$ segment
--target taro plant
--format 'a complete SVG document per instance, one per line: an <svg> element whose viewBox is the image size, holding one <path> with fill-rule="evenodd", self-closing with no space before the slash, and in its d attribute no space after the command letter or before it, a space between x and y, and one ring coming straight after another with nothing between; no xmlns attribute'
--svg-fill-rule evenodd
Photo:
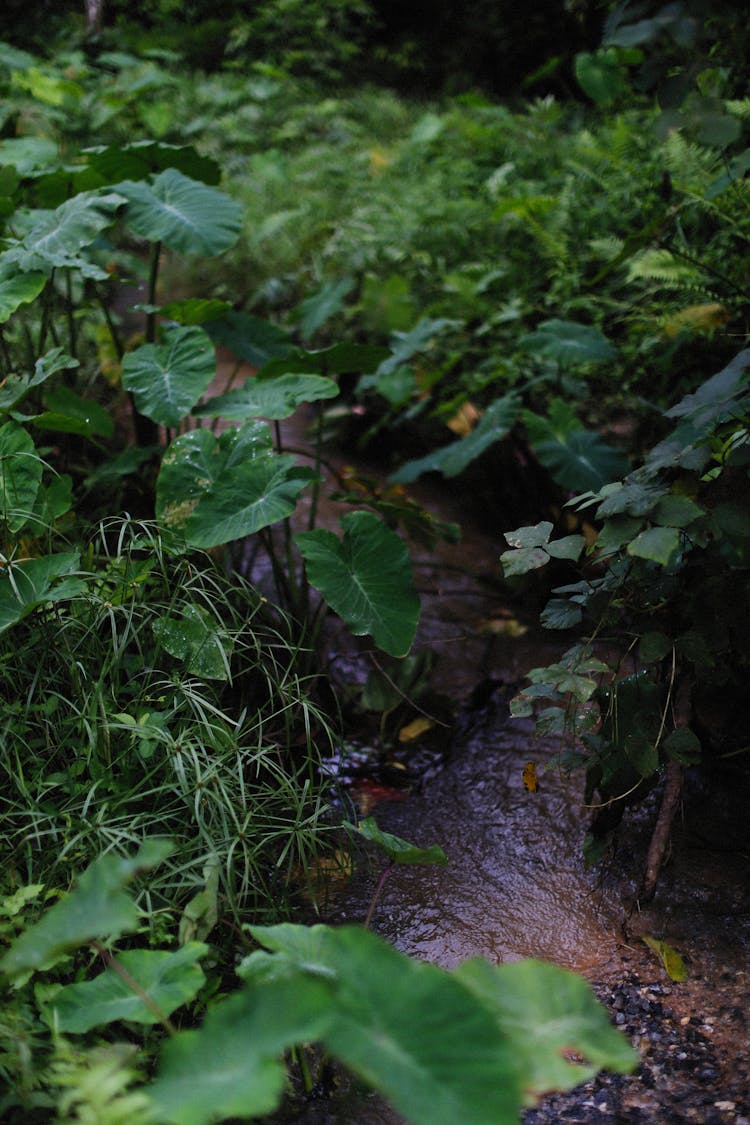
<svg viewBox="0 0 750 1125"><path fill-rule="evenodd" d="M604 854L628 803L641 798L663 777L665 785L641 888L644 898L653 894L679 799L682 771L718 753L730 757L748 751L740 710L749 660L747 579L750 562L750 522L747 515L750 350L743 350L721 371L665 413L676 426L648 454L641 466L622 480L576 496L569 505L596 521L595 540L587 546L582 535L551 539L551 523L523 528L506 535L510 548L501 558L507 577L540 569L553 558L571 563L583 558L578 578L555 588L541 620L550 629L584 631L584 636L553 665L533 670L511 709L517 715L536 713L538 731L566 735L567 745L560 758L565 768L585 770L585 801L596 808L586 850L593 860ZM722 715L714 711L720 698Z"/></svg>
<svg viewBox="0 0 750 1125"><path fill-rule="evenodd" d="M384 350L341 346L314 352L293 348L285 334L271 325L232 312L224 303L191 299L158 307L158 281L162 254L220 254L239 237L239 206L213 186L220 170L190 149L147 143L88 151L71 171L45 166L21 175L7 167L10 206L0 261L5 328L1 342L6 381L3 392L6 491L12 536L33 518L33 505L40 497L42 456L35 433L64 435L43 461L54 475L71 466L90 497L105 483L144 475L154 455L162 459L156 486L156 513L163 526L182 538L185 549L217 547L261 533L270 552L280 592L303 628L311 613L309 587L311 582L357 634L369 633L389 654L404 655L411 645L419 613L408 557L401 539L373 512L351 512L342 520L343 538L315 526L320 449L311 468L301 465L280 447L278 423L302 405L336 397L338 375L367 369L383 360ZM145 342L127 348L106 290L118 257L111 240L123 230L148 252L143 309ZM214 342L225 344L261 369L242 386L200 402L216 373ZM307 529L295 539L307 566L307 578L299 582L289 525L284 525L282 558L270 529L290 518L306 488L313 494ZM138 445L113 458L108 453L125 392ZM114 351L111 385L98 377L107 348ZM221 433L192 423L210 417L223 424ZM85 438L84 452L71 448L73 438ZM100 328L87 314L98 306ZM275 446L267 420L275 422Z"/></svg>
<svg viewBox="0 0 750 1125"><path fill-rule="evenodd" d="M6 1046L0 1064L10 1082L2 1104L5 1120L50 1119L64 1106L109 1121L147 1121L190 1125L271 1114L281 1101L287 1081L283 1053L315 1042L369 1085L381 1091L415 1125L450 1125L459 1118L480 1125L516 1121L523 1104L533 1104L545 1090L570 1087L606 1067L625 1072L634 1068L636 1053L610 1022L582 979L563 969L533 961L497 966L472 959L451 972L406 958L364 928L290 925L249 927L249 939L255 947L238 965L239 981L227 982L222 997L203 989L209 946L189 939L176 948L151 948L138 943L139 913L128 886L141 887L169 851L163 841L146 841L132 858L104 855L82 873L76 887L34 920L32 910L41 888L33 886L0 904L0 917L8 919L0 971L8 1016L0 1030ZM156 1077L146 1083L138 1076L120 1038L158 1028L145 1038L146 1052L156 1063ZM24 1021L30 1030L23 1056L5 1030ZM86 950L98 952L104 970L87 967ZM100 1078L108 1063L109 1078L104 1089Z"/></svg>

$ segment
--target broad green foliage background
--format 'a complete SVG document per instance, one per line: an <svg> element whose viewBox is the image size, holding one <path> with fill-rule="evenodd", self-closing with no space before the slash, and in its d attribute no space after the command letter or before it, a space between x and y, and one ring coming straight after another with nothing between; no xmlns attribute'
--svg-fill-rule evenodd
<svg viewBox="0 0 750 1125"><path fill-rule="evenodd" d="M443 6L448 39L413 6L273 0L234 8L232 28L202 3L142 3L139 21L112 0L99 38L77 39L74 20L54 53L19 38L0 45L0 660L4 867L0 927L6 1019L0 1028L0 1070L9 1088L0 1110L11 1121L75 1114L95 1120L189 1122L272 1113L284 1088L288 1050L309 1087L315 1040L416 1122L515 1120L523 1100L634 1059L579 980L548 966L466 964L451 974L404 959L364 930L280 925L326 869L349 865L322 762L341 748L318 640L329 610L392 661L366 684L360 702L383 715L423 683L431 661L411 652L420 616L407 545L458 532L421 509L404 488L424 474L455 480L498 533L498 552L511 592L554 573L542 623L572 642L554 663L531 671L512 708L561 738L563 766L584 771L586 800L603 806L586 851L603 855L624 807L668 772L719 753L742 755L734 729L706 739L700 711L707 692L735 704L747 682L748 454L748 102L740 79L748 34L698 0L681 6L566 5L522 23L544 58L517 52L529 100L501 104L487 91L519 16L504 5ZM338 529L318 525L329 440L378 458L386 484L350 473L337 482ZM408 86L446 72L450 89L415 101L344 79L364 63ZM385 849L389 863L444 860L441 849L406 845L364 820L357 835ZM307 452L288 447L284 421L310 426ZM260 590L232 565L265 554ZM574 1071L559 1052L572 1046L587 1062ZM138 1028L145 1065L125 1044Z"/></svg>

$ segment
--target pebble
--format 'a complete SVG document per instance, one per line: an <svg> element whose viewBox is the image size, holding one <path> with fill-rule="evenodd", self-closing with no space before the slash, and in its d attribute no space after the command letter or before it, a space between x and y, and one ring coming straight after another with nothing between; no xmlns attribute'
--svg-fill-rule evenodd
<svg viewBox="0 0 750 1125"><path fill-rule="evenodd" d="M695 1016L678 1018L668 1005L672 989L661 985L643 985L634 971L614 986L593 985L598 998L611 1012L613 1022L641 1052L641 1065L633 1075L620 1075L604 1072L592 1080L566 1093L552 1093L523 1115L523 1125L603 1125L604 1120L622 1125L750 1125L750 1093L745 1076L723 1077L710 1037L714 1027Z"/></svg>

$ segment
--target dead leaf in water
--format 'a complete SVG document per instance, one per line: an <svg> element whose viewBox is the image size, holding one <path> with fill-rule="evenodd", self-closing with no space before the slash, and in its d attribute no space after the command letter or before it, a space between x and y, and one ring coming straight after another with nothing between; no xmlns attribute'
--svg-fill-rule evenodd
<svg viewBox="0 0 750 1125"><path fill-rule="evenodd" d="M511 617L499 617L484 620L480 623L479 630L482 634L503 635L514 639L524 636L528 631L528 627L515 618Z"/></svg>
<svg viewBox="0 0 750 1125"><path fill-rule="evenodd" d="M684 961L678 952L665 941L647 935L642 937L643 942L652 950L661 961L670 980L677 982L684 982L687 978L687 971Z"/></svg>
<svg viewBox="0 0 750 1125"><path fill-rule="evenodd" d="M535 793L539 791L539 785L536 762L529 762L523 767L522 776L523 783L527 791Z"/></svg>
<svg viewBox="0 0 750 1125"><path fill-rule="evenodd" d="M400 729L398 737L400 742L410 742L416 740L421 735L432 728L435 724L432 720L426 717L420 717L415 719Z"/></svg>

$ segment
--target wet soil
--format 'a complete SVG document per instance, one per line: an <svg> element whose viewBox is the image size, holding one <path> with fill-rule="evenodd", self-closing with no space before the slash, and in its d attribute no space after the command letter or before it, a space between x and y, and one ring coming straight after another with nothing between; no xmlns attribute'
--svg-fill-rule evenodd
<svg viewBox="0 0 750 1125"><path fill-rule="evenodd" d="M580 1123L750 1125L750 819L750 780L736 762L686 779L681 809L672 833L671 852L652 903L640 904L635 898L659 796L626 815L615 854L594 870L582 864L581 846L590 813L581 806L581 780L563 777L554 766L557 744L535 739L529 722L510 719L507 701L530 667L547 662L567 646L536 627L536 610L511 599L499 580L499 555L505 548L501 527L467 526L460 500L429 484L409 491L440 517L463 524L462 543L416 554L416 577L422 601L422 619L416 644L439 654L432 686L455 701L455 721L449 737L435 753L418 741L401 750L398 764L412 781L398 792L387 786L368 788L366 813L374 810L380 827L422 846L440 842L450 859L447 867L401 867L390 879L373 927L404 952L448 967L477 954L495 963L525 957L543 958L581 972L642 1056L639 1071L631 1076L604 1075L567 1094L552 1094L524 1115L525 1125ZM307 1104L293 1119L311 1125L401 1125L401 1119L377 1097L342 1084L335 1095ZM326 921L363 920L378 871L364 864ZM365 644L352 653L349 642L333 629L325 653L331 667L356 679L368 665ZM688 980L675 983L641 939L647 935L667 942L683 956ZM527 792L521 774L528 761L538 764L540 791ZM322 506L322 523L336 528L339 511ZM352 773L344 752L338 766Z"/></svg>

